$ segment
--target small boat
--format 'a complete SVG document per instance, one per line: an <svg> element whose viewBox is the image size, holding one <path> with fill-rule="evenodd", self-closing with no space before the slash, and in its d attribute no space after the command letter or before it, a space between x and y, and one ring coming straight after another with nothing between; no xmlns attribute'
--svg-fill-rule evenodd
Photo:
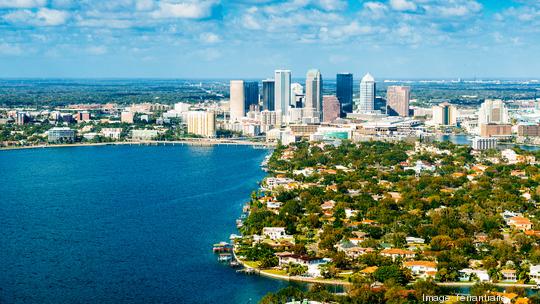
<svg viewBox="0 0 540 304"><path fill-rule="evenodd" d="M241 265L239 262L232 260L229 265L232 267L237 267Z"/></svg>
<svg viewBox="0 0 540 304"><path fill-rule="evenodd" d="M242 238L242 236L240 235L235 234L231 234L229 239L232 241L236 239Z"/></svg>
<svg viewBox="0 0 540 304"><path fill-rule="evenodd" d="M218 261L223 262L228 262L232 260L232 255L230 254L220 254L218 258Z"/></svg>
<svg viewBox="0 0 540 304"><path fill-rule="evenodd" d="M226 242L221 242L217 244L214 244L213 247L213 252L215 253L226 252L230 252L232 249L232 245Z"/></svg>
<svg viewBox="0 0 540 304"><path fill-rule="evenodd" d="M236 222L236 224L237 228L241 228L243 225L243 221L241 219L237 219Z"/></svg>

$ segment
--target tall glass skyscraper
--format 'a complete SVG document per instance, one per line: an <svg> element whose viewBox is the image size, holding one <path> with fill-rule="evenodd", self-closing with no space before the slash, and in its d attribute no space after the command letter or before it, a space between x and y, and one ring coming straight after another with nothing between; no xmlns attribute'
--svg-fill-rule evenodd
<svg viewBox="0 0 540 304"><path fill-rule="evenodd" d="M245 82L244 83L244 98L245 96L244 105L244 109L245 113L249 112L251 106L254 105L258 105L259 103L259 86L258 82L254 81L247 81Z"/></svg>
<svg viewBox="0 0 540 304"><path fill-rule="evenodd" d="M275 81L272 79L266 79L268 80L263 80L262 93L263 109L265 110L274 111L275 109Z"/></svg>
<svg viewBox="0 0 540 304"><path fill-rule="evenodd" d="M340 73L336 75L336 95L341 105L341 115L345 116L346 113L353 113L353 74L349 73Z"/></svg>
<svg viewBox="0 0 540 304"><path fill-rule="evenodd" d="M359 103L357 109L358 113L369 113L374 111L375 92L376 88L375 81L373 77L369 72L362 79L360 85L360 98Z"/></svg>
<svg viewBox="0 0 540 304"><path fill-rule="evenodd" d="M305 97L304 106L305 116L311 118L321 118L322 110L322 77L320 71L316 69L308 70L306 77L305 92Z"/></svg>
<svg viewBox="0 0 540 304"><path fill-rule="evenodd" d="M279 111L281 119L281 121L285 121L284 117L288 116L288 111L290 107L291 101L291 70L276 70L274 79L275 81L275 96L274 94L275 102L275 111Z"/></svg>

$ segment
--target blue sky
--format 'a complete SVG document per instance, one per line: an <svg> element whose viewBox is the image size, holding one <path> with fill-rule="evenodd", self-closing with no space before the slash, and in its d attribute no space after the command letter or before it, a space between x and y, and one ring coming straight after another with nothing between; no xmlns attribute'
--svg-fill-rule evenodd
<svg viewBox="0 0 540 304"><path fill-rule="evenodd" d="M393 78L458 77L540 77L540 0L299 0L283 1L261 0L78 0L0 0L0 77L136 77L229 78L270 77L276 68L293 69L293 76L300 77L312 66L321 69L324 77L332 77L337 72L352 72L358 76L369 71L377 77Z"/></svg>

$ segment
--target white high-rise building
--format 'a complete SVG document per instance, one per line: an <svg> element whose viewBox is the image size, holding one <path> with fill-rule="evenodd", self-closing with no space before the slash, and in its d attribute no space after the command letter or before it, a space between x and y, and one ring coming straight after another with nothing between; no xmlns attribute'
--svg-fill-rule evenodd
<svg viewBox="0 0 540 304"><path fill-rule="evenodd" d="M298 99L304 96L304 87L299 83L292 83L291 86L291 104L292 106L296 106Z"/></svg>
<svg viewBox="0 0 540 304"><path fill-rule="evenodd" d="M510 118L508 112L508 110L505 105L503 101L499 99L495 100L487 99L481 105L478 112L478 124L506 124L510 122Z"/></svg>
<svg viewBox="0 0 540 304"><path fill-rule="evenodd" d="M357 107L357 113L365 114L366 113L370 113L374 111L375 96L376 86L375 81L373 77L370 73L367 73L362 79L360 83L360 98Z"/></svg>
<svg viewBox="0 0 540 304"><path fill-rule="evenodd" d="M278 114L282 118L281 121L286 121L286 119L282 119L287 116L291 103L291 70L275 70L275 92L274 96L275 104L275 110Z"/></svg>
<svg viewBox="0 0 540 304"><path fill-rule="evenodd" d="M214 112L210 111L189 111L188 114L187 124L189 133L199 135L206 137L215 137L216 133L215 124L216 117Z"/></svg>
<svg viewBox="0 0 540 304"><path fill-rule="evenodd" d="M322 77L320 71L316 69L312 69L307 72L306 79L306 90L304 106L304 115L307 117L319 117L320 119L322 108L322 98L323 100L322 91Z"/></svg>
<svg viewBox="0 0 540 304"><path fill-rule="evenodd" d="M432 124L436 125L447 126L453 126L457 125L457 108L453 105L447 102L444 102L438 105L432 107Z"/></svg>
<svg viewBox="0 0 540 304"><path fill-rule="evenodd" d="M230 80L230 122L239 121L244 117L245 103L245 99L244 80Z"/></svg>

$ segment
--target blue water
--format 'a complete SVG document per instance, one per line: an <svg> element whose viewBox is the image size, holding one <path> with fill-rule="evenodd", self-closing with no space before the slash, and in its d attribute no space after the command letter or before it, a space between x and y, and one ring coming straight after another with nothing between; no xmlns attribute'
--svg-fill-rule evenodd
<svg viewBox="0 0 540 304"><path fill-rule="evenodd" d="M287 283L255 276L244 275L217 263L210 246L217 241L226 240L235 228L235 220L240 213L242 206L264 175L259 166L267 151L238 146L193 147L185 146L106 146L0 151L0 303L255 303L266 293L284 287Z"/></svg>

